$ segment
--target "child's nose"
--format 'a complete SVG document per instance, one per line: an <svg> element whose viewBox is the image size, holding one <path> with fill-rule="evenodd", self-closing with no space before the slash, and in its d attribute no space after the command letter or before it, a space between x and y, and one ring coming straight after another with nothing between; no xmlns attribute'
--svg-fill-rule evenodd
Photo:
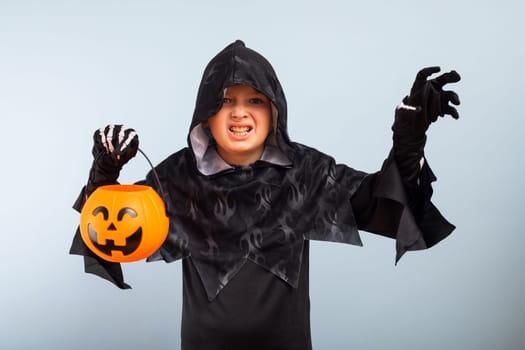
<svg viewBox="0 0 525 350"><path fill-rule="evenodd" d="M245 118L248 114L247 108L244 105L240 104L235 104L237 105L233 106L231 117L235 119Z"/></svg>

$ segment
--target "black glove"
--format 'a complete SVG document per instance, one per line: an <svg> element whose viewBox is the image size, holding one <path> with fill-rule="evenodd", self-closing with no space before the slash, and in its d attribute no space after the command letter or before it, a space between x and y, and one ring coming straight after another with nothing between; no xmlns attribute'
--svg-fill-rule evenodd
<svg viewBox="0 0 525 350"><path fill-rule="evenodd" d="M93 136L94 144L92 150L94 159L85 193L87 197L99 186L116 183L121 169L129 160L135 156L138 150L139 142L138 135L134 129L126 127L122 125L108 125L95 131Z"/></svg>
<svg viewBox="0 0 525 350"><path fill-rule="evenodd" d="M426 131L431 123L436 121L438 116L450 115L456 119L460 117L457 111L449 102L455 105L460 105L459 97L455 92L443 90L443 86L448 83L453 83L460 80L460 75L455 71L445 73L433 79L426 79L432 74L440 71L440 67L428 67L419 71L409 94L396 109L394 123L392 127L393 133L393 150L400 173L406 186L413 188L418 186L420 162L424 154L424 148L426 141Z"/></svg>
<svg viewBox="0 0 525 350"><path fill-rule="evenodd" d="M449 102L455 105L459 105L460 101L458 96L455 92L443 90L444 85L460 81L460 76L457 72L453 70L447 73L442 74L435 78L428 80L429 76L440 71L440 67L429 67L421 69L417 74L409 95L402 101L406 105L420 108L418 115L423 118L417 118L414 122L415 131L422 133L426 131L431 123L436 121L438 116L443 116L447 114L451 115L453 118L458 119L459 115L457 111L453 106L449 105Z"/></svg>

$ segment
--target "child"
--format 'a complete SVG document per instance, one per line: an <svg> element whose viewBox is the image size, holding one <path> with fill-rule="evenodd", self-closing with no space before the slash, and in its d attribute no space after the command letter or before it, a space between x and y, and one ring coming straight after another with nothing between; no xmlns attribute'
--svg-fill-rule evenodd
<svg viewBox="0 0 525 350"><path fill-rule="evenodd" d="M380 172L367 174L336 163L332 158L314 149L291 141L287 132L287 112L285 96L275 73L268 60L236 40L213 58L204 71L188 136L188 147L173 154L155 168L162 185L170 223L169 235L163 245L148 261L163 260L169 262L182 259L183 277L182 349L311 349L309 306L309 240L330 241L361 245L358 228L396 239L397 260L407 251L431 247L449 234L455 227L444 219L430 201L431 183L435 178L423 156L426 128L441 115L448 114L457 118L457 110L448 103L459 105L459 98L454 92L441 89L445 84L459 81L459 75L454 71L426 80L440 68L433 67L420 70L410 93L396 109L393 131L393 147ZM138 138L134 130L117 125L95 131L93 153L95 158L88 183L75 204L75 209L80 210L85 199L98 186L117 182L120 169L138 150ZM85 247L77 232L70 253L84 255L87 272L94 273L114 283L121 288L130 288L124 281L119 264L107 262L95 256ZM151 172L143 183L158 187Z"/></svg>

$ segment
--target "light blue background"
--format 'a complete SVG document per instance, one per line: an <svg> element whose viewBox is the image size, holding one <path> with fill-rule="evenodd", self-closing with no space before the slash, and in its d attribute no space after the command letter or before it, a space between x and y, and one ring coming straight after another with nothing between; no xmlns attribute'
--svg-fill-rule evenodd
<svg viewBox="0 0 525 350"><path fill-rule="evenodd" d="M0 314L0 349L176 349L180 347L181 263L134 263L124 266L125 277L134 289L123 292L104 280L83 273L83 259L67 254L79 215L70 208L89 171L92 131L108 123L123 123L138 129L143 149L156 164L186 144L186 136L202 71L212 56L237 37L267 57L275 67L288 98L290 137L334 156L338 161L368 172L377 170L389 151L394 107L407 92L418 69L430 65L441 65L444 70L457 69L464 79L454 86L462 101L459 120L441 119L430 128L426 155L436 175L434 202L457 229L452 236L428 251L409 253L394 267L394 241L363 233L365 248L318 242L312 243L311 262L312 333L314 349L525 349L525 295L523 209L524 93L524 9L519 1L282 1L46 1L0 0L0 61L1 171ZM140 156L122 171L123 183L141 179L149 167Z"/></svg>

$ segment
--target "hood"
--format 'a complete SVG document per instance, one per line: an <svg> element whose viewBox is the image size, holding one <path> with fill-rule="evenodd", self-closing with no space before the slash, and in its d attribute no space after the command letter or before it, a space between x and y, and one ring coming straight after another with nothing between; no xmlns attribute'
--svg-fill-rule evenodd
<svg viewBox="0 0 525 350"><path fill-rule="evenodd" d="M272 103L272 111L274 134L267 140L265 150L261 160L278 165L289 166L293 157L291 143L287 131L287 105L283 89L271 64L261 55L255 51L245 46L244 42L237 40L226 47L211 60L206 67L200 84L188 137L188 144L194 156L198 170L205 175L211 175L233 167L224 162L216 153L210 133L201 125L219 111L222 106L224 91L227 87L235 85L248 85L266 95Z"/></svg>

